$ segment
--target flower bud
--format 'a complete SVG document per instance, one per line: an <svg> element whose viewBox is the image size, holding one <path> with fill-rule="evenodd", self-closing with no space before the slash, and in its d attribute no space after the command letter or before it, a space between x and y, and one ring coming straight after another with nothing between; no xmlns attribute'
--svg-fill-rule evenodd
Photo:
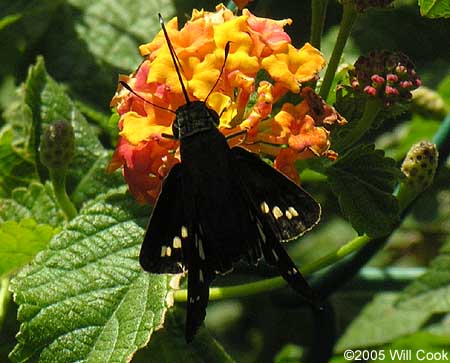
<svg viewBox="0 0 450 363"><path fill-rule="evenodd" d="M405 175L407 180L406 183L413 188L414 188L416 192L421 192L427 188L432 184L438 163L438 152L435 144L429 142L423 141L413 145L408 152L402 164L401 170Z"/></svg>
<svg viewBox="0 0 450 363"><path fill-rule="evenodd" d="M421 82L415 71L414 66L408 57L402 53L385 50L371 51L367 56L361 56L354 65L354 69L349 71L350 83L354 90L366 93L370 97L381 98L386 106L391 105L396 102L403 102L408 101L412 98L411 91L420 86Z"/></svg>
<svg viewBox="0 0 450 363"><path fill-rule="evenodd" d="M420 89L417 89L412 92L413 96L412 102L415 109L414 111L424 116L436 119L444 119L446 115L450 112L450 104L448 107L440 94L435 91L425 87L421 87Z"/></svg>
<svg viewBox="0 0 450 363"><path fill-rule="evenodd" d="M41 137L40 150L40 159L43 165L50 169L61 169L67 167L74 155L74 131L72 125L66 121L56 121L47 128Z"/></svg>

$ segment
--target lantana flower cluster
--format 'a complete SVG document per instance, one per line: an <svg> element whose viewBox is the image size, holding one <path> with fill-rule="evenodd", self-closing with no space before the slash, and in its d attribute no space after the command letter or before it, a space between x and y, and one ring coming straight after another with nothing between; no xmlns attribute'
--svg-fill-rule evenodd
<svg viewBox="0 0 450 363"><path fill-rule="evenodd" d="M230 138L230 143L234 143L273 158L274 166L296 181L299 177L294 165L295 160L318 156L334 157L335 153L330 150L330 134L327 128L335 122L344 122L331 106L326 105L311 89L303 86L307 82L314 81L325 64L322 54L308 43L299 49L295 48L283 27L292 23L290 19L276 20L256 17L245 8L239 17L222 5L218 5L215 12L193 10L191 19L179 30L177 18L171 19L166 26L169 37L181 65L183 82L187 89L190 100L206 100L207 106L215 110L220 116L219 129L227 136L246 129L245 138ZM163 108L174 111L186 102L162 30L150 43L140 46L140 52L146 58L131 76L121 76L120 80L126 82L140 97L120 86L111 103L120 115L119 127L120 136L116 150L109 166L110 172L121 167L132 194L142 203L153 203L159 193L162 181L172 166L179 161L179 141L165 136L172 133L171 127L175 115ZM297 104L285 103L280 105L280 99L289 92L302 95L303 100ZM264 71L267 80L256 82L259 71ZM229 41L230 49L226 62L224 49ZM219 74L225 62L224 71Z"/></svg>

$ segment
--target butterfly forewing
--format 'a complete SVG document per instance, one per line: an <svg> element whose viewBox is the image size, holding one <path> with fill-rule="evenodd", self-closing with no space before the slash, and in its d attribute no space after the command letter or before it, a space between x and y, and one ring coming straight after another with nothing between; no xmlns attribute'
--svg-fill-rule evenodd
<svg viewBox="0 0 450 363"><path fill-rule="evenodd" d="M319 221L321 212L320 206L310 195L297 185L279 172L274 169L262 160L256 155L240 147L234 147L231 151L234 166L237 174L240 179L242 189L244 194L254 210L260 221L268 226L273 232L278 240L283 241L288 241L297 238L313 227Z"/></svg>
<svg viewBox="0 0 450 363"><path fill-rule="evenodd" d="M146 232L140 253L140 263L143 269L149 272L156 273L179 273L183 272L184 259L183 252L183 243L189 238L188 231L190 227L185 216L182 195L182 177L181 173L182 169L181 164L176 164L171 170L163 183L161 192L152 213Z"/></svg>

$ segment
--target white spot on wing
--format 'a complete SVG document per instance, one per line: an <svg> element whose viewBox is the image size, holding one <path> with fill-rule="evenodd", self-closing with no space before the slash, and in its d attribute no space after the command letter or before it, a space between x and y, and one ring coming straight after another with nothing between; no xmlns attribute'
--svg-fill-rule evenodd
<svg viewBox="0 0 450 363"><path fill-rule="evenodd" d="M172 251L170 246L167 246L166 252L166 256L170 257L171 255L171 253Z"/></svg>
<svg viewBox="0 0 450 363"><path fill-rule="evenodd" d="M166 246L162 246L161 249L161 257L165 257L167 248Z"/></svg>
<svg viewBox="0 0 450 363"><path fill-rule="evenodd" d="M285 213L286 216L289 220L293 218L292 213L288 210L286 210Z"/></svg>
<svg viewBox="0 0 450 363"><path fill-rule="evenodd" d="M182 226L181 229L181 237L183 238L187 238L188 236L188 230L186 226Z"/></svg>
<svg viewBox="0 0 450 363"><path fill-rule="evenodd" d="M265 214L269 213L270 210L268 205L265 201L261 203L260 207L262 212Z"/></svg>
<svg viewBox="0 0 450 363"><path fill-rule="evenodd" d="M275 206L272 210L272 214L274 215L275 219L278 219L283 216L283 214L281 210L278 206Z"/></svg>
<svg viewBox="0 0 450 363"><path fill-rule="evenodd" d="M173 248L178 249L176 248L181 248L182 246L182 242L180 238L181 237L175 236L173 240Z"/></svg>
<svg viewBox="0 0 450 363"><path fill-rule="evenodd" d="M297 217L299 215L295 208L291 206L291 207L288 208L288 210L292 215L293 217Z"/></svg>

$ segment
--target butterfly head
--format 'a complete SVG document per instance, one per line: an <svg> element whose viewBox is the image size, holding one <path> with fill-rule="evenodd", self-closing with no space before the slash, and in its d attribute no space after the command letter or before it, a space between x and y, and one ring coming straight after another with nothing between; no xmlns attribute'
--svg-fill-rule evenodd
<svg viewBox="0 0 450 363"><path fill-rule="evenodd" d="M176 117L172 127L174 138L181 139L196 134L203 131L216 128L219 123L219 117L216 111L207 107L205 103L201 101L192 101L179 107L176 111Z"/></svg>

